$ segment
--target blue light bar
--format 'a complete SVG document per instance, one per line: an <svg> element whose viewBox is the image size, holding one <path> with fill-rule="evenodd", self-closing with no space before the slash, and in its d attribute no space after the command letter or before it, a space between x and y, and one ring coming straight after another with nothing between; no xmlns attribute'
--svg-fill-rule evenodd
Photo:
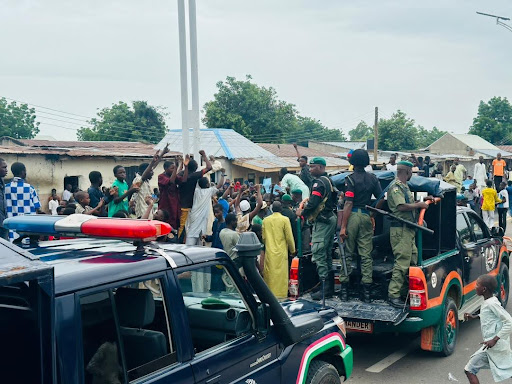
<svg viewBox="0 0 512 384"><path fill-rule="evenodd" d="M7 229L15 231L19 233L33 233L49 235L57 235L60 233L55 230L55 223L63 218L62 216L36 215L37 219L34 221L35 215L25 215L21 216L17 216L5 219L3 223L3 227Z"/></svg>

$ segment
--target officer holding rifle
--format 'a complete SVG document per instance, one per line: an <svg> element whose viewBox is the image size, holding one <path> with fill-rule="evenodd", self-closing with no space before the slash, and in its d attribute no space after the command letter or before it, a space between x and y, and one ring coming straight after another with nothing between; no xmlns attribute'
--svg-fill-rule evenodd
<svg viewBox="0 0 512 384"><path fill-rule="evenodd" d="M416 265L418 257L418 252L415 243L416 230L412 226L398 220L394 220L391 225L390 232L390 241L395 260L391 279L388 290L388 300L390 304L396 307L404 307L405 303L401 298L401 293L407 292L406 280L406 276L411 265ZM395 180L390 184L387 196L388 207L393 215L406 221L416 223L418 210L429 207L425 202L415 202L412 194L406 182L411 179L413 164L408 161L399 161L397 167L397 174ZM429 197L425 199L433 199Z"/></svg>

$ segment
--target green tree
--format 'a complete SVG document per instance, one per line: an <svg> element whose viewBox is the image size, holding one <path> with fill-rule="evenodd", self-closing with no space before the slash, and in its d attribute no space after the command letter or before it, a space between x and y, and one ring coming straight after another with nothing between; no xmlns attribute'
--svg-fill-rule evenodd
<svg viewBox="0 0 512 384"><path fill-rule="evenodd" d="M506 97L493 97L486 104L484 101L480 101L477 116L473 119L473 123L469 130L469 134L475 134L496 145L512 143L512 106Z"/></svg>
<svg viewBox="0 0 512 384"><path fill-rule="evenodd" d="M368 125L365 121L361 120L354 129L350 130L348 133L351 141L365 141L370 138L373 138L374 135L373 128Z"/></svg>
<svg viewBox="0 0 512 384"><path fill-rule="evenodd" d="M213 100L206 103L203 108L204 115L203 122L208 128L229 128L256 142L271 142L275 143L294 142L306 142L311 139L327 138L341 141L344 137L340 131L329 129L323 125L316 119L300 116L294 104L278 99L275 88L259 86L251 81L252 77L248 74L245 80L238 80L233 77L227 77L225 81L221 81L216 84L218 89Z"/></svg>
<svg viewBox="0 0 512 384"><path fill-rule="evenodd" d="M90 127L83 127L78 130L77 134L78 140L85 141L138 141L154 143L158 143L164 136L166 132L165 115L162 108L150 106L146 101L133 101L131 108L126 102L120 102L109 107L101 109L97 114L97 117L93 118L89 121Z"/></svg>
<svg viewBox="0 0 512 384"><path fill-rule="evenodd" d="M27 104L18 104L17 102L13 101L9 103L5 98L0 98L0 136L7 136L18 139L30 139L36 136L39 132L39 124L41 123L35 121L36 117L35 108L29 108Z"/></svg>
<svg viewBox="0 0 512 384"><path fill-rule="evenodd" d="M404 112L398 110L388 119L379 118L379 141L378 145L380 150L401 150L416 149L418 146L418 130L413 119L408 118Z"/></svg>
<svg viewBox="0 0 512 384"><path fill-rule="evenodd" d="M421 126L418 126L418 148L425 148L437 140L445 134L446 134L446 131L439 130L438 128L434 126L431 130L428 130Z"/></svg>

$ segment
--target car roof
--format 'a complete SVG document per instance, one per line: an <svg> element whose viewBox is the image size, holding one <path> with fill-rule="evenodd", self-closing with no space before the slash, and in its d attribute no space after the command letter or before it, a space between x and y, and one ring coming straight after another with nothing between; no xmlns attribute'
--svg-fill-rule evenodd
<svg viewBox="0 0 512 384"><path fill-rule="evenodd" d="M22 247L31 254L34 259L54 268L56 294L62 294L143 275L162 271L167 269L191 265L213 260L230 259L224 251L216 248L185 246L185 245L162 243L147 243L144 247L144 251L136 252L137 248L133 243L120 240L83 238L76 239L38 242L37 246Z"/></svg>

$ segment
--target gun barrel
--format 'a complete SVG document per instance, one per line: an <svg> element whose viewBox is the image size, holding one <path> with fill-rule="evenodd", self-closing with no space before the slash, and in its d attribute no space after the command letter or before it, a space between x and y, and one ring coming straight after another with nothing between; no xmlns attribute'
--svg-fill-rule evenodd
<svg viewBox="0 0 512 384"><path fill-rule="evenodd" d="M383 215L386 215L393 219L411 227L424 231L431 234L435 234L433 230L426 227L424 227L418 224L399 217L387 211L373 207L366 205L366 209Z"/></svg>

